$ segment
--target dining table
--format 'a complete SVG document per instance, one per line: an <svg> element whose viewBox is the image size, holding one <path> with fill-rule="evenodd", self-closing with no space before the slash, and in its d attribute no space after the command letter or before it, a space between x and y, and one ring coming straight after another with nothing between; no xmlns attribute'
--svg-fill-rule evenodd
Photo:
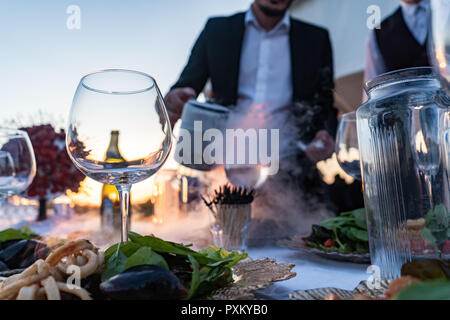
<svg viewBox="0 0 450 320"><path fill-rule="evenodd" d="M341 261L337 261L322 257L302 249L293 249L279 246L275 244L260 246L252 246L247 248L248 257L255 260L265 258L275 259L277 263L295 264L292 270L296 275L292 278L274 283L268 287L255 292L255 297L259 299L286 300L290 298L290 293L297 290L306 290L320 288L337 288L347 290L352 290L357 287L360 282L368 279L371 274L367 272L368 265ZM35 232L46 238L64 238L72 240L82 237L90 239L98 246L104 249L113 242L119 239L119 233L116 232L108 236L101 230L98 210L93 210L78 215L69 207L58 209L44 221L35 221L35 207L15 205L10 203L3 207L0 217L0 230L10 227L17 228L28 226ZM132 222L132 230L142 234L154 234L166 240L181 242L185 243L189 241L203 245L207 245L198 240L208 233L208 220L199 215L198 217L191 216L189 220L189 227L184 223L162 223L149 222L149 219L139 219L135 217Z"/></svg>
<svg viewBox="0 0 450 320"><path fill-rule="evenodd" d="M266 246L264 247L252 247L248 249L249 258L258 259L268 257L276 259L277 263L291 263L295 264L292 271L296 273L296 276L287 280L274 283L267 288L258 291L256 296L260 298L278 300L285 300L290 298L289 294L297 290L307 290L321 288L335 288L353 291L361 281L366 281L370 277L371 273L367 273L367 269L370 265L331 260L314 254L301 249L293 249L274 246Z"/></svg>

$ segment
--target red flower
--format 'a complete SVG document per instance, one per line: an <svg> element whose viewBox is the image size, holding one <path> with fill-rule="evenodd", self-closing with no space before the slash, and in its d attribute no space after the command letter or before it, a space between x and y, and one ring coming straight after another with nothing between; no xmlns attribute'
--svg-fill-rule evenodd
<svg viewBox="0 0 450 320"><path fill-rule="evenodd" d="M65 133L63 129L57 133L51 125L45 124L21 129L26 131L30 138L35 154L37 168L36 177L26 192L27 197L35 197L44 198L50 195L69 190L77 192L81 182L85 177L81 172L76 169L69 157L65 148L60 149L60 145L65 145Z"/></svg>

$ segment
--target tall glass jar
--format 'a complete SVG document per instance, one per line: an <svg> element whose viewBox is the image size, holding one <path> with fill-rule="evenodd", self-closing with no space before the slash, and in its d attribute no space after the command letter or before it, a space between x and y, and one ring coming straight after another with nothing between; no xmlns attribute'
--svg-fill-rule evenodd
<svg viewBox="0 0 450 320"><path fill-rule="evenodd" d="M369 100L357 110L357 124L363 187L365 202L372 265L379 266L382 278L392 279L399 276L402 264L413 259L432 258L450 254L449 229L450 207L447 163L445 159L445 151L443 139L445 128L444 119L448 113L448 98L442 90L439 82L432 69L423 67L401 70L382 75L367 83L365 87Z"/></svg>

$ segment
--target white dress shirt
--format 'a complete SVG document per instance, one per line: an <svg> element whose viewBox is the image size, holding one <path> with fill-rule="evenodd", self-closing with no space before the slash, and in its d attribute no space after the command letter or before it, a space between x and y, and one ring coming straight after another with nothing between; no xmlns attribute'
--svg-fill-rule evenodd
<svg viewBox="0 0 450 320"><path fill-rule="evenodd" d="M416 40L422 45L424 45L427 37L428 29L429 0L423 0L416 4L409 4L402 1L401 6L404 20L408 28ZM366 64L364 78L365 82L387 71L383 58L379 50L375 34L375 30L372 30L368 39L366 53Z"/></svg>
<svg viewBox="0 0 450 320"><path fill-rule="evenodd" d="M245 18L245 32L242 46L238 86L238 97L237 106L241 108L249 108L253 106L268 112L272 112L291 103L293 92L290 47L289 37L290 23L290 17L287 11L282 20L271 30L267 31L262 28L253 14L251 7L247 12Z"/></svg>

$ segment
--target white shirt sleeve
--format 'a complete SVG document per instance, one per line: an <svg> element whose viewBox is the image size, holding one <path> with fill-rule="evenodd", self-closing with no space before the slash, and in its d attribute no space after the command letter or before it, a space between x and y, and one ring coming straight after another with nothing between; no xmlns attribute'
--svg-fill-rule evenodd
<svg viewBox="0 0 450 320"><path fill-rule="evenodd" d="M383 73L387 71L383 58L379 50L375 34L375 30L372 30L369 35L368 40L366 44L366 62L364 76L364 83ZM363 97L363 101L365 101L367 97L364 91Z"/></svg>

